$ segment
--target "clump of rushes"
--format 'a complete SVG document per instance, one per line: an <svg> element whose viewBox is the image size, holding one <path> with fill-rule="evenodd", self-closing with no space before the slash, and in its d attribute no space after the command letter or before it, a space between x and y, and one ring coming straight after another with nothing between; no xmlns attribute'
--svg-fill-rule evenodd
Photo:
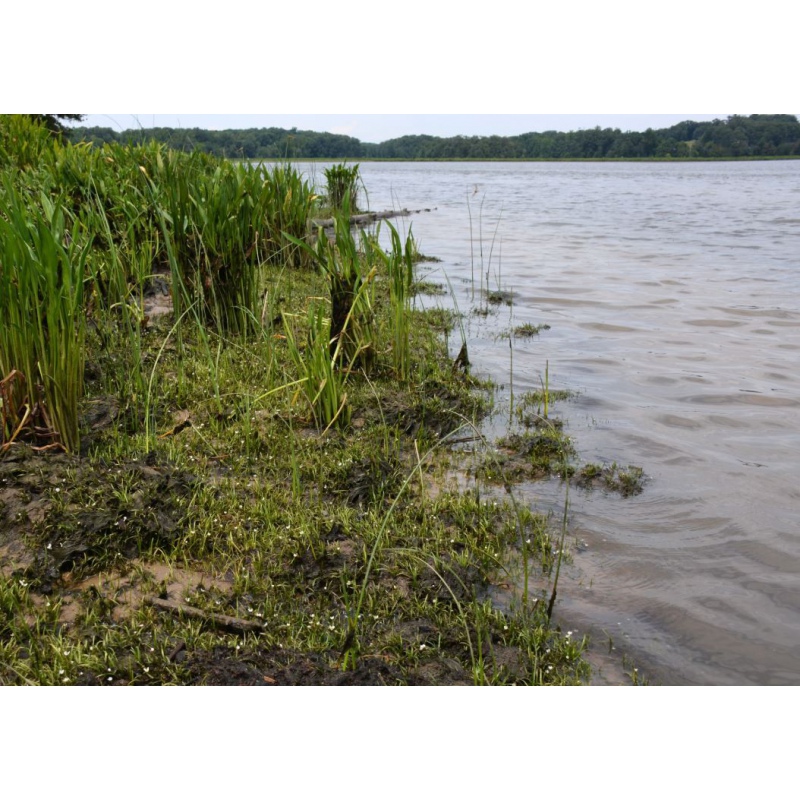
<svg viewBox="0 0 800 800"><path fill-rule="evenodd" d="M513 331L514 335L519 338L530 338L539 334L543 330L549 330L550 326L546 324L536 325L528 322L514 328Z"/></svg>
<svg viewBox="0 0 800 800"><path fill-rule="evenodd" d="M187 166L174 170L171 179L152 184L157 207L161 208L165 238L171 235L177 278L188 303L201 299L207 317L222 331L248 332L260 312L263 262L280 263L295 267L303 264L303 251L293 244L287 245L284 232L303 238L315 199L306 182L290 167L280 166L270 172L267 168L221 162L211 171L196 169L190 161Z"/></svg>
<svg viewBox="0 0 800 800"><path fill-rule="evenodd" d="M374 305L374 280L378 270L370 265L369 256L374 253L371 239L362 231L360 244L353 235L349 224L349 212L334 215L333 235L329 237L321 228L318 232L315 248L293 236L285 234L286 239L307 252L313 259L327 283L331 307L330 320L329 350L332 359L345 369L361 368L368 372L374 363L376 355L376 343Z"/></svg>
<svg viewBox="0 0 800 800"><path fill-rule="evenodd" d="M266 199L266 237L264 243L264 256L271 264L293 268L308 267L312 262L309 252L291 239L287 240L282 234L288 234L296 240L304 240L308 231L308 225L319 199L308 182L289 164L275 166L272 170L259 166L255 171L264 188Z"/></svg>
<svg viewBox="0 0 800 800"><path fill-rule="evenodd" d="M645 477L642 467L630 465L622 467L615 462L610 465L591 463L584 465L574 476L575 483L582 488L590 489L600 487L609 491L616 491L623 497L628 497L640 494L643 490Z"/></svg>
<svg viewBox="0 0 800 800"><path fill-rule="evenodd" d="M345 211L349 214L358 212L358 205L357 200L359 177L359 165L348 166L343 163L334 165L324 170L327 186L328 203L333 211Z"/></svg>
<svg viewBox="0 0 800 800"><path fill-rule="evenodd" d="M409 343L410 334L412 287L414 279L414 241L410 232L403 247L397 228L388 223L391 239L391 251L385 252L371 239L371 252L382 262L389 279L390 309L390 322L393 363L396 375L403 381L409 380L411 364Z"/></svg>
<svg viewBox="0 0 800 800"><path fill-rule="evenodd" d="M330 321L325 318L325 310L321 304L311 304L308 309L306 346L302 351L296 342L296 335L288 318L284 317L285 333L290 355L300 376L301 385L300 389L306 398L317 426L327 429L337 421L341 427L346 427L350 420L350 409L347 404L347 395L345 391L346 378L337 367L338 349L332 355L329 350L331 343L329 336Z"/></svg>
<svg viewBox="0 0 800 800"><path fill-rule="evenodd" d="M23 170L35 167L39 164L43 156L48 153L56 146L50 133L41 125L37 124L27 115L3 115L0 125L0 169L14 168Z"/></svg>
<svg viewBox="0 0 800 800"><path fill-rule="evenodd" d="M0 377L16 371L23 377L13 388L15 408L26 407L31 416L37 408L41 420L32 420L51 441L72 452L79 448L78 408L83 388L85 321L83 305L84 267L89 247L77 230L69 231L67 214L61 204L42 194L38 203L26 203L6 175L0 195L0 366Z"/></svg>

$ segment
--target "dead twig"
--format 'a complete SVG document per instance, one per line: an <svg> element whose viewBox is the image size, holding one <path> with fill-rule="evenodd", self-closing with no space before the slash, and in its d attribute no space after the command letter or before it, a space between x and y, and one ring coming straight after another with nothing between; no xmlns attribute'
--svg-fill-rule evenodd
<svg viewBox="0 0 800 800"><path fill-rule="evenodd" d="M178 602L154 597L147 597L144 602L163 612L196 619L226 631L242 635L262 631L263 627L262 623L225 615L206 612Z"/></svg>

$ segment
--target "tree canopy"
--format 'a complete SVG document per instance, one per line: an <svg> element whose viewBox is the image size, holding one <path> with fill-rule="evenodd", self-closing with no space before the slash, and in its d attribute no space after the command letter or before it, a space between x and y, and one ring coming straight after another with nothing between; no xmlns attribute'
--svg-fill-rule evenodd
<svg viewBox="0 0 800 800"><path fill-rule="evenodd" d="M67 132L68 128L63 124L62 120L77 122L83 121L85 114L31 114L30 117L44 125L52 133L58 135L63 135Z"/></svg>
<svg viewBox="0 0 800 800"><path fill-rule="evenodd" d="M643 132L598 127L568 132L534 132L513 136L468 136L438 137L427 135L404 136L379 143L364 143L353 137L293 129L270 128L214 131L199 129L152 128L116 132L109 128L72 128L67 131L71 141L138 143L153 139L181 150L199 150L218 156L251 159L315 158L324 159L350 158L403 159L575 159L598 158L718 158L800 156L800 123L795 115L784 114L735 115L707 122L685 121L664 129L648 129ZM60 119L75 119L82 115L38 115Z"/></svg>

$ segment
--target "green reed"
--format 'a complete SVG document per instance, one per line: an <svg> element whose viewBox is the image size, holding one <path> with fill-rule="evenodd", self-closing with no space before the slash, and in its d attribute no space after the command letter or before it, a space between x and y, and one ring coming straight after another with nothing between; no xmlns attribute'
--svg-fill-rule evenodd
<svg viewBox="0 0 800 800"><path fill-rule="evenodd" d="M412 287L414 275L414 259L416 247L412 234L409 232L404 245L396 228L388 222L391 240L391 251L385 252L372 240L370 252L372 256L382 262L388 275L390 302L391 351L395 373L402 381L407 381L410 376L411 365L410 348L410 330Z"/></svg>
<svg viewBox="0 0 800 800"><path fill-rule="evenodd" d="M351 412L347 402L345 387L347 377L336 366L337 350L331 357L329 336L330 322L325 317L325 309L320 303L313 303L309 305L307 316L307 331L305 347L300 350L292 324L284 317L285 332L290 356L296 367L301 381L300 389L305 395L317 426L327 429L337 422L341 428L349 425Z"/></svg>
<svg viewBox="0 0 800 800"><path fill-rule="evenodd" d="M266 233L264 255L269 262L294 268L307 267L313 263L313 256L295 240L304 241L307 235L309 223L319 199L308 182L289 164L277 166L270 170L263 166L252 169L262 185L268 202L265 209L266 217ZM287 234L292 238L287 239L282 234Z"/></svg>
<svg viewBox="0 0 800 800"><path fill-rule="evenodd" d="M53 137L44 127L34 122L26 115L0 115L0 169L9 167L24 170L37 166L44 154L54 146Z"/></svg>
<svg viewBox="0 0 800 800"><path fill-rule="evenodd" d="M344 163L334 165L324 170L327 186L328 203L333 211L341 211L346 208L349 213L358 213L357 198L359 179L359 164L349 167Z"/></svg>
<svg viewBox="0 0 800 800"><path fill-rule="evenodd" d="M85 319L83 304L85 263L90 244L76 226L68 227L71 220L61 203L41 194L36 201L26 201L15 189L6 175L0 194L0 320L0 374L7 375L16 369L25 377L27 397L16 396L17 403L32 409L38 404L44 424L66 450L74 451L79 448L78 406L83 390Z"/></svg>
<svg viewBox="0 0 800 800"><path fill-rule="evenodd" d="M377 269L369 265L369 256L375 251L366 234L362 232L360 244L353 235L349 221L349 215L346 211L334 217L333 235L329 237L324 230L319 229L315 247L287 234L286 238L306 252L315 263L328 284L331 305L329 347L331 357L347 370L358 366L368 372L375 363L376 354L375 301L374 285Z"/></svg>

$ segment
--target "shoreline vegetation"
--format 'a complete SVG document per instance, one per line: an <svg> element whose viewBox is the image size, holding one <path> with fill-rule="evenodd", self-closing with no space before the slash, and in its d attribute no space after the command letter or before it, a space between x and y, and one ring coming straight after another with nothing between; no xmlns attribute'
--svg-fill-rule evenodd
<svg viewBox="0 0 800 800"><path fill-rule="evenodd" d="M731 160L800 157L800 123L793 114L757 114L747 116L736 115L707 122L685 121L665 129L648 129L642 132L598 127L567 132L553 131L527 133L516 136L470 136L438 137L427 135L405 136L379 143L362 142L354 137L321 132L275 128L212 131L200 129L144 128L119 132L103 127L77 127L66 130L71 142L138 144L154 140L183 151L199 151L227 158L249 160L350 160L543 161Z"/></svg>
<svg viewBox="0 0 800 800"><path fill-rule="evenodd" d="M349 226L358 198L358 166L326 171L327 187L312 187L287 164L253 167L157 144L70 145L23 116L0 117L0 499L0 685L579 684L588 682L587 637L560 629L553 614L561 565L568 556L567 499L562 520L517 505L512 489L516 480L560 479L564 485L630 494L641 490L641 474L601 465L576 466L574 447L551 408L560 395L550 388L546 364L541 391L516 400L516 429L498 444L484 441L479 424L492 410L492 386L471 377L465 338L454 362L446 341L459 330L459 315L429 302L417 243L382 220L384 236ZM310 219L332 218L327 234L314 236Z"/></svg>

